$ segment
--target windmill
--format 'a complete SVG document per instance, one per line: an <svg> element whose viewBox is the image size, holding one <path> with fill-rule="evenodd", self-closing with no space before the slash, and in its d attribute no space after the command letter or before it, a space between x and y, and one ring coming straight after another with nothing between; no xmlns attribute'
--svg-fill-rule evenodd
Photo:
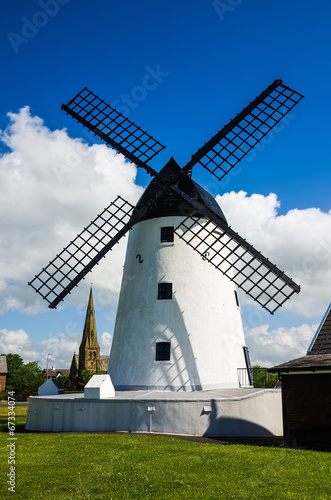
<svg viewBox="0 0 331 500"><path fill-rule="evenodd" d="M236 291L236 286L272 314L295 293L299 293L300 287L230 227L221 209L209 193L196 183L191 175L193 167L200 165L220 182L279 122L302 98L301 94L284 85L280 79L275 81L196 152L185 166L180 168L173 158L158 172L148 164L164 147L150 135L86 88L60 108L154 178L135 207L119 196L99 215L29 283L49 304L49 308L55 308L115 244L131 229L124 269L109 369L116 389L146 388L195 389L237 385L237 370L247 359Z"/></svg>

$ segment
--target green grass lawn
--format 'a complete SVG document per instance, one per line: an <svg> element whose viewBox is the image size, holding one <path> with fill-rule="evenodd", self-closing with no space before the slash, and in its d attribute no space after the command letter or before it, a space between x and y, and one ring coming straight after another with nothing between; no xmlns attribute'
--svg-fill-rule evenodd
<svg viewBox="0 0 331 500"><path fill-rule="evenodd" d="M20 432L24 430L26 421L27 409L28 403L25 404L15 405L15 424L17 432ZM0 432L8 432L8 405L0 405Z"/></svg>
<svg viewBox="0 0 331 500"><path fill-rule="evenodd" d="M331 498L331 453L279 448L192 442L171 437L147 435L79 434L50 434L18 433L16 443L16 498L59 500L74 499L180 499L256 499L260 500L271 499L326 500ZM13 493L6 491L5 477L8 472L8 435L3 432L0 436L0 465L2 481L0 488L0 498L12 498Z"/></svg>

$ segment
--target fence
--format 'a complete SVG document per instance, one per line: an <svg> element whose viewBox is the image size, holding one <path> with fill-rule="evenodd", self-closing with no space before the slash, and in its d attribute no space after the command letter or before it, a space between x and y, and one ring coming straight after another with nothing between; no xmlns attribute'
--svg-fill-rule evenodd
<svg viewBox="0 0 331 500"><path fill-rule="evenodd" d="M278 382L278 375L269 373L267 368L259 368L253 367L248 370L245 368L238 368L238 372L239 386L242 387L267 388L275 388Z"/></svg>

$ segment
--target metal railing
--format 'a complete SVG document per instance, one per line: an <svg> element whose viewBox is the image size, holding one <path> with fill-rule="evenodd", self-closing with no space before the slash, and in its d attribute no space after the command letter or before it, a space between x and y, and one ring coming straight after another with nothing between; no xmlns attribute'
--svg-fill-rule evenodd
<svg viewBox="0 0 331 500"><path fill-rule="evenodd" d="M267 388L275 388L278 382L278 375L270 373L267 368L259 368L253 367L248 370L247 368L237 368L238 374L239 386L242 387Z"/></svg>

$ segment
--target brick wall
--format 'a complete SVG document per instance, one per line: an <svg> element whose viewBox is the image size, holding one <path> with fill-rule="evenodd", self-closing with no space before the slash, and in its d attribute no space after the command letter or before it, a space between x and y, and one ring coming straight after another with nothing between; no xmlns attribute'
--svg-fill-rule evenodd
<svg viewBox="0 0 331 500"><path fill-rule="evenodd" d="M6 379L6 374L0 374L0 391L5 391Z"/></svg>
<svg viewBox="0 0 331 500"><path fill-rule="evenodd" d="M331 441L331 374L320 374L316 373L307 375L283 375L284 430L284 437L290 444L294 445L312 447L319 447L319 443L328 446Z"/></svg>

